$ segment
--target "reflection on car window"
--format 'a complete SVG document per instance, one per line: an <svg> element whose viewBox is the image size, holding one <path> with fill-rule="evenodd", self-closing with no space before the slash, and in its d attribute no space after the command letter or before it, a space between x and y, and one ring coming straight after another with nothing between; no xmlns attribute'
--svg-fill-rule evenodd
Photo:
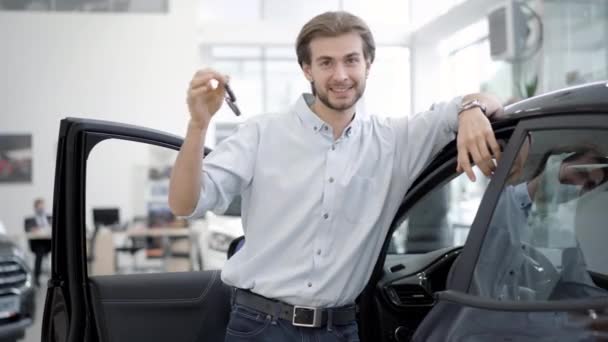
<svg viewBox="0 0 608 342"><path fill-rule="evenodd" d="M532 300L554 300L608 296L607 283L608 268L605 262L608 258L608 230L606 226L608 215L606 208L608 201L608 131L556 130L529 133L523 142L495 208L474 273L472 292L481 296L501 300L527 301Z"/></svg>
<svg viewBox="0 0 608 342"><path fill-rule="evenodd" d="M478 180L473 183L463 174L447 181L430 192L411 209L395 231L392 237L388 252L392 254L401 254L424 253L447 247L463 245L468 233L489 180L475 166L474 170Z"/></svg>

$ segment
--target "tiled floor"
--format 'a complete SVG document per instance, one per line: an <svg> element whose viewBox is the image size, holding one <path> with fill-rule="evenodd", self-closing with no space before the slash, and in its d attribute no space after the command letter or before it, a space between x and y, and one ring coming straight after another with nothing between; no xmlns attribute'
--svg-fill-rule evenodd
<svg viewBox="0 0 608 342"><path fill-rule="evenodd" d="M44 309L44 303L46 295L46 287L42 287L38 288L36 295L36 316L33 325L28 328L26 332L25 338L19 342L41 342L41 337L42 317ZM41 283L46 285L47 278L44 274L41 277Z"/></svg>

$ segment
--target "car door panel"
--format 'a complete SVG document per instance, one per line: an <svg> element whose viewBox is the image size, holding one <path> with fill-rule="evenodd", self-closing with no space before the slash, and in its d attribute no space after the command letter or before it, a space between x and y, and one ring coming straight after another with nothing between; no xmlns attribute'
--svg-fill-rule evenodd
<svg viewBox="0 0 608 342"><path fill-rule="evenodd" d="M224 331L216 327L225 327L229 318L231 289L220 281L220 271L172 273L97 276L89 278L89 286L96 315L96 325L103 341L188 341L221 341L224 337Z"/></svg>
<svg viewBox="0 0 608 342"><path fill-rule="evenodd" d="M92 276L88 274L86 223L86 191L87 163L90 151L99 143L105 140L129 141L144 145L153 145L164 149L179 150L183 139L162 132L139 127L103 121L69 118L61 121L58 143L53 213L52 272L48 285L43 319L42 342L70 342L159 341L189 342L215 340L223 340L229 316L230 302L230 289L221 282L219 271L186 272ZM107 182L110 192L114 175L108 175ZM119 149L114 153L125 153Z"/></svg>

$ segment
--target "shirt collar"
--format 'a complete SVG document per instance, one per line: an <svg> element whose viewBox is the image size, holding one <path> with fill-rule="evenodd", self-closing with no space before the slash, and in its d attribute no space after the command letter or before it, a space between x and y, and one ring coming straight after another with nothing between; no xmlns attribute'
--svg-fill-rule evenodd
<svg viewBox="0 0 608 342"><path fill-rule="evenodd" d="M515 198L518 203L522 209L525 209L530 207L532 203L532 201L529 194L528 187L526 182L514 186L513 190Z"/></svg>
<svg viewBox="0 0 608 342"><path fill-rule="evenodd" d="M330 126L322 120L319 116L312 111L311 107L315 100L315 97L309 93L303 93L299 98L294 107L294 110L306 128L314 131L315 132L319 132ZM362 120L368 116L365 112L364 106L360 104L360 100L356 106L355 110L356 110L354 118L344 131L344 136L349 137L353 135L359 128Z"/></svg>

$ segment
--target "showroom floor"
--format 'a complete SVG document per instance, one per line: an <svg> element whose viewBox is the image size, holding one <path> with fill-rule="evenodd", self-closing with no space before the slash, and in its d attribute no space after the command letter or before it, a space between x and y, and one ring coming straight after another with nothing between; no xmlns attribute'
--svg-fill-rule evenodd
<svg viewBox="0 0 608 342"><path fill-rule="evenodd" d="M44 308L44 304L46 293L46 287L42 287L37 290L36 297L36 316L33 325L28 328L25 335L25 338L18 342L41 342L41 337L42 319ZM46 284L48 278L44 273L41 277L41 284Z"/></svg>

